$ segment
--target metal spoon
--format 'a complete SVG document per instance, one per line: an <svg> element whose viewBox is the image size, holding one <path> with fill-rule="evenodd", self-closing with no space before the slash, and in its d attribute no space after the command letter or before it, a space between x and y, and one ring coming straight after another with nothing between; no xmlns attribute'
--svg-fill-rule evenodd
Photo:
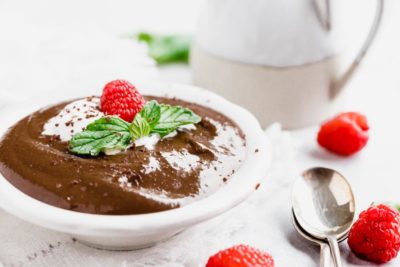
<svg viewBox="0 0 400 267"><path fill-rule="evenodd" d="M355 210L355 200L350 186L346 179L339 173L331 169L319 167L305 171L294 183L292 194L292 199L293 211L300 226L310 235L318 239L326 240L330 247L335 267L342 267L337 239L340 239L348 233L353 222Z"/></svg>
<svg viewBox="0 0 400 267"><path fill-rule="evenodd" d="M292 223L296 231L304 238L320 246L320 267L328 267L330 266L331 254L329 248L329 246L325 240L321 240L314 237L306 233L304 229L302 229L297 220L293 211L292 209ZM348 238L346 234L345 236L344 236L337 241L341 242Z"/></svg>

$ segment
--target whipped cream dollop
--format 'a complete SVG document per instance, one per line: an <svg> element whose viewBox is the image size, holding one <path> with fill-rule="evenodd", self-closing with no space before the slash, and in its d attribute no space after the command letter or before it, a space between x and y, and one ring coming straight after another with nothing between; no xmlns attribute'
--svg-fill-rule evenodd
<svg viewBox="0 0 400 267"><path fill-rule="evenodd" d="M42 135L53 136L59 136L62 141L70 141L73 135L77 133L82 132L87 126L87 125L104 116L104 113L100 111L99 107L100 103L100 99L97 97L86 97L86 98L77 100L65 106L56 116L52 118L44 124Z"/></svg>
<svg viewBox="0 0 400 267"><path fill-rule="evenodd" d="M142 137L134 141L135 146L138 147L144 146L145 148L149 150L153 150L155 145L156 145L161 138L159 134L155 133L157 134L150 134L152 135Z"/></svg>

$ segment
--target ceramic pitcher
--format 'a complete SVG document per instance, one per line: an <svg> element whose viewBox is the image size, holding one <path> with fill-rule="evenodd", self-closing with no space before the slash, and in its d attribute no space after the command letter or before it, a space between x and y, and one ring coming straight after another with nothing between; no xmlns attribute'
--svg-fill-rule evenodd
<svg viewBox="0 0 400 267"><path fill-rule="evenodd" d="M285 128L295 128L311 125L326 119L335 108L336 99L348 80L352 77L376 36L382 16L384 0L377 0L375 15L368 35L364 42L360 41L360 48L354 60L347 66L341 66L338 60L339 55L335 47L335 36L332 22L335 14L331 9L331 0L208 0L200 18L191 55L191 62L193 73L193 82L197 85L213 90L234 102L245 107L254 113L262 125L266 126L273 122L281 122Z"/></svg>

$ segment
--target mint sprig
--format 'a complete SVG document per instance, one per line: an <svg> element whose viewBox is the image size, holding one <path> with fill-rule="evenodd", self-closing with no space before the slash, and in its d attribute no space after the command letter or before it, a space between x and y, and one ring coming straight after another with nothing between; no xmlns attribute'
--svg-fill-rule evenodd
<svg viewBox="0 0 400 267"><path fill-rule="evenodd" d="M114 149L123 150L127 148L131 141L130 124L117 117L103 117L88 125L85 131L75 134L70 141L70 146L69 148L71 152L81 155L87 155L96 156L102 152L104 152L108 149Z"/></svg>
<svg viewBox="0 0 400 267"><path fill-rule="evenodd" d="M96 156L103 152L121 150L126 150L136 139L156 133L163 137L176 130L181 126L198 123L202 118L189 109L178 106L159 104L157 101L153 100L146 103L142 109L135 117L131 124L117 117L111 117L107 116L99 119L88 125L86 129L82 132L75 134L72 138L69 145L69 150L73 153L81 155L87 155Z"/></svg>

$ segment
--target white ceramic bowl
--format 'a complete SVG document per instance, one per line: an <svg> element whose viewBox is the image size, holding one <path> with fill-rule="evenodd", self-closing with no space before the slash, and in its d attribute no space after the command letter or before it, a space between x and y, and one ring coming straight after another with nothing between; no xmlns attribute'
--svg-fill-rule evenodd
<svg viewBox="0 0 400 267"><path fill-rule="evenodd" d="M8 182L4 177L0 175L0 206L8 212L30 223L71 235L82 242L94 247L118 250L126 250L147 247L172 236L188 227L216 216L232 208L247 198L255 189L260 180L265 177L271 163L271 147L258 122L252 114L238 106L209 91L187 85L158 83L156 84L145 84L137 86L143 94L147 94L160 96L175 97L203 105L221 112L237 123L246 136L247 150L248 155L239 170L235 172L229 183L210 196L206 198L180 208L162 212L139 215L98 215L81 213L62 209L41 202L24 194ZM16 108L8 108L1 111L0 118L4 126L11 126L21 115L15 115ZM2 128L0 133L5 132Z"/></svg>

